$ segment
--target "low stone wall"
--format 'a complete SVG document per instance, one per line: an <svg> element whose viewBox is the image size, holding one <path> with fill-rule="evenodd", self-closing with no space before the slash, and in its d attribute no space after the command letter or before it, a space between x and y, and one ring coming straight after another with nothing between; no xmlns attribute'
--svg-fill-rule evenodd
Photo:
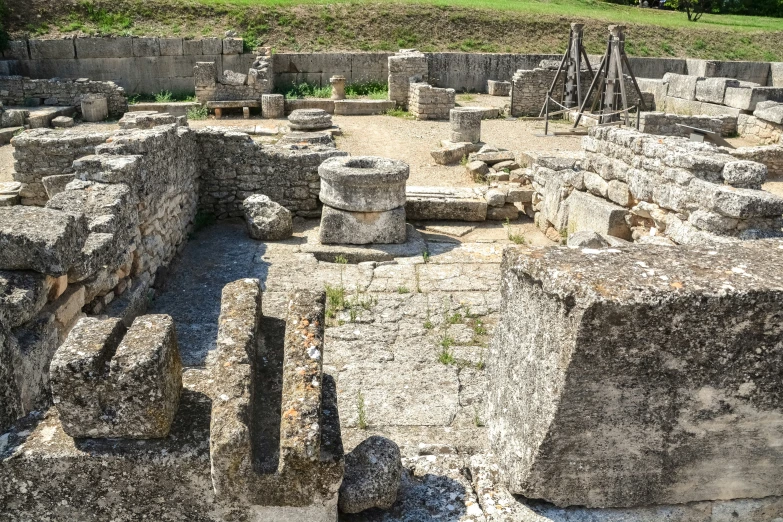
<svg viewBox="0 0 783 522"><path fill-rule="evenodd" d="M696 116L669 114L662 112L649 112L640 114L640 125L639 130L646 133L667 136L689 137L692 131L682 126L684 125L713 132L725 136L733 136L737 131L737 120L730 116Z"/></svg>
<svg viewBox="0 0 783 522"><path fill-rule="evenodd" d="M48 129L35 129L15 137L10 141L14 148L14 166L13 179L23 184L20 195L22 204L43 206L49 198L42 182L43 177L74 174L73 161L77 159L94 153L97 146L104 143L111 136L111 132L88 132L75 130L64 133Z"/></svg>
<svg viewBox="0 0 783 522"><path fill-rule="evenodd" d="M299 216L314 217L320 215L318 167L326 158L348 154L331 147L301 148L297 146L281 147L261 144L252 140L248 134L211 128L196 131L196 138L200 152L201 176L199 207L201 211L213 213L219 218L243 216L242 201L252 194L263 193Z"/></svg>
<svg viewBox="0 0 783 522"><path fill-rule="evenodd" d="M129 109L124 89L111 81L93 81L85 79L61 79L57 77L50 79L32 79L19 76L0 76L0 102L7 106L51 105L68 106L76 106L77 110L81 111L81 101L84 96L90 94L104 94L107 98L109 113L111 117L119 117Z"/></svg>
<svg viewBox="0 0 783 522"><path fill-rule="evenodd" d="M709 144L691 142L681 138L662 138L624 129L594 126L583 140L584 158L539 158L533 169L535 223L545 232L552 228L563 235L588 230L628 240L685 244L706 244L736 240L780 236L783 225L783 199L760 189L767 176L766 165L736 158Z"/></svg>
<svg viewBox="0 0 783 522"><path fill-rule="evenodd" d="M120 318L127 324L147 307L149 286L153 284L159 267L167 265L181 247L195 215L198 190L198 157L194 132L173 123L147 130L121 130L112 134L110 142L94 147L94 154L73 161L74 180L45 203L47 207L16 206L4 208L0 214L0 275L6 292L0 300L0 322L4 333L0 359L9 362L0 384L4 399L0 404L0 432L17 418L48 402L48 368L52 356L75 322L86 313ZM76 131L66 131L58 136L68 150L76 143L87 144L83 134ZM46 133L37 137L55 149L56 136Z"/></svg>
<svg viewBox="0 0 783 522"><path fill-rule="evenodd" d="M746 147L741 147L734 149L725 149L725 151L738 159L757 162L766 165L768 172L768 177L779 177L783 176L783 146L779 145L766 145L768 146Z"/></svg>
<svg viewBox="0 0 783 522"><path fill-rule="evenodd" d="M412 51L400 51L400 52L388 58L388 68L389 72L388 81L388 99L396 103L400 108L408 109L409 105L410 89L411 83L426 82L428 77L428 65L426 57L423 53Z"/></svg>
<svg viewBox="0 0 783 522"><path fill-rule="evenodd" d="M435 88L425 83L411 83L408 99L408 109L412 116L419 120L448 120L450 112L455 106L455 93L454 89L449 89Z"/></svg>
<svg viewBox="0 0 783 522"><path fill-rule="evenodd" d="M757 140L760 144L765 145L780 143L783 137L783 125L770 121L761 118L753 115L741 114L737 120L737 131L740 136Z"/></svg>

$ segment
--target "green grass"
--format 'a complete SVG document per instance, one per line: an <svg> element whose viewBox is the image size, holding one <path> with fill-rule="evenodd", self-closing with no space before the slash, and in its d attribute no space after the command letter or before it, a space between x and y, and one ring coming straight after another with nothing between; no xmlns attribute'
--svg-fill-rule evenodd
<svg viewBox="0 0 783 522"><path fill-rule="evenodd" d="M160 103L183 102L193 102L197 100L194 94L189 92L180 92L162 91L157 93L141 93L135 94L129 97L128 102L130 105L134 104L151 102Z"/></svg>
<svg viewBox="0 0 783 522"><path fill-rule="evenodd" d="M203 120L207 119L208 115L208 110L206 106L199 106L188 109L187 116L188 120Z"/></svg>
<svg viewBox="0 0 783 522"><path fill-rule="evenodd" d="M721 30L742 31L753 31L757 30L776 31L783 31L783 19L751 16L705 14L697 23L689 22L683 12L652 9L640 9L634 6L624 6L597 0L386 0L383 4L398 4L433 5L437 7L451 7L492 10L535 15L567 16L571 18L586 18L615 23L654 25L662 27L707 27ZM195 0L199 4L215 7L240 6L249 6L287 7L300 5L359 4L382 3L371 0ZM471 40L464 40L469 44Z"/></svg>

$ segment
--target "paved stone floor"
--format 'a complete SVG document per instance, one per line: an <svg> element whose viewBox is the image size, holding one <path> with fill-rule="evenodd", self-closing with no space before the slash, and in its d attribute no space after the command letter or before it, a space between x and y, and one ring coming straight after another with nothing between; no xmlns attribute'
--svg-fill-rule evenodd
<svg viewBox="0 0 783 522"><path fill-rule="evenodd" d="M336 378L343 437L347 452L372 434L383 434L400 444L406 467L398 501L389 512L367 512L345 520L484 520L471 484L470 457L487 453L487 442L482 419L485 381L484 358L499 308L499 264L504 245L509 243L501 224L486 224L469 233L465 241L422 231L429 254L386 262L350 264L317 261L312 254L302 253L300 248L317 229L317 221L297 220L295 236L287 241L263 243L248 238L243 221L225 221L196 232L171 270L164 291L153 301L152 313L168 313L175 318L182 357L190 372L201 372L214 347L222 286L242 277L259 277L264 283L263 307L265 315L283 317L288 292L300 288L327 288L332 298L344 292L343 305L329 308L334 311L327 330L323 370ZM359 396L364 402L365 427L359 427ZM530 224L529 235L541 242Z"/></svg>

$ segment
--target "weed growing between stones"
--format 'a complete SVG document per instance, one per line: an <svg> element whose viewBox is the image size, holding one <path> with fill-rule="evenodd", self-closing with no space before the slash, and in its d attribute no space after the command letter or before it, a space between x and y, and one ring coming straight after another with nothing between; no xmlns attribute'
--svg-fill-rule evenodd
<svg viewBox="0 0 783 522"><path fill-rule="evenodd" d="M406 294L410 293L410 291L407 287L403 286L401 286L397 288L398 294Z"/></svg>
<svg viewBox="0 0 783 522"><path fill-rule="evenodd" d="M485 426L483 422L480 418L478 413L478 409L474 406L474 411L473 422L476 428L477 427L483 427Z"/></svg>
<svg viewBox="0 0 783 522"><path fill-rule="evenodd" d="M195 107L188 109L187 114L188 120L203 120L207 119L208 115L208 110L206 106L198 106L200 107Z"/></svg>
<svg viewBox="0 0 783 522"><path fill-rule="evenodd" d="M441 350L438 356L438 361L444 365L448 365L455 364L457 361L452 352L451 349L455 342L455 340L444 333L444 335L441 339L440 344Z"/></svg>
<svg viewBox="0 0 783 522"><path fill-rule="evenodd" d="M389 116L401 118L406 119L413 119L413 116L407 111L400 108L393 108L387 110L385 114Z"/></svg>
<svg viewBox="0 0 783 522"><path fill-rule="evenodd" d="M366 97L370 99L387 99L388 95L388 87L387 83L374 81L369 81L365 82L360 82L346 85L345 90L346 98L351 99L363 97Z"/></svg>
<svg viewBox="0 0 783 522"><path fill-rule="evenodd" d="M429 262L430 258L430 253L426 249L422 251L422 257L425 264Z"/></svg>
<svg viewBox="0 0 783 522"><path fill-rule="evenodd" d="M365 403L364 396L360 390L357 396L357 412L358 414L357 425L360 429L365 430L368 426L366 416Z"/></svg>
<svg viewBox="0 0 783 522"><path fill-rule="evenodd" d="M464 167L465 166L469 163L469 160L467 155L463 155L462 159L460 161L460 165Z"/></svg>
<svg viewBox="0 0 783 522"><path fill-rule="evenodd" d="M345 289L342 285L338 286L332 286L328 284L325 287L327 299L326 315L327 319L335 319L338 312L345 308Z"/></svg>
<svg viewBox="0 0 783 522"><path fill-rule="evenodd" d="M449 324L458 324L462 322L463 318L462 314L458 312L455 312L455 313L449 316L447 316L446 321Z"/></svg>
<svg viewBox="0 0 783 522"><path fill-rule="evenodd" d="M527 243L527 240L523 234L512 232L511 226L509 218L505 219L504 226L507 232L507 238L514 243L519 245L523 245Z"/></svg>

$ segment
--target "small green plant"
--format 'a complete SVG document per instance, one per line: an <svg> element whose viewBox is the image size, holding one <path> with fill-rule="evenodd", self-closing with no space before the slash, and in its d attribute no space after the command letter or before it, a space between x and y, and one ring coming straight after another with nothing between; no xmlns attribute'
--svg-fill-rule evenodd
<svg viewBox="0 0 783 522"><path fill-rule="evenodd" d="M447 317L447 321L445 321L449 324L457 324L461 323L463 319L463 315L459 312L455 312L455 313Z"/></svg>
<svg viewBox="0 0 783 522"><path fill-rule="evenodd" d="M358 415L357 424L358 428L363 430L367 429L368 425L367 421L365 405L365 400L363 395L360 390L357 396L357 411Z"/></svg>
<svg viewBox="0 0 783 522"><path fill-rule="evenodd" d="M473 330L476 335L486 335L487 331L486 328L481 320L477 318L473 320Z"/></svg>
<svg viewBox="0 0 783 522"><path fill-rule="evenodd" d="M464 154L460 161L460 165L462 166L466 166L469 162L468 156Z"/></svg>
<svg viewBox="0 0 783 522"><path fill-rule="evenodd" d="M441 364L448 365L454 364L457 362L450 348L454 345L454 339L448 336L444 335L440 342L441 350L438 355L438 360Z"/></svg>
<svg viewBox="0 0 783 522"><path fill-rule="evenodd" d="M407 287L403 286L399 286L397 290L398 292L398 294L406 294L410 293L410 291Z"/></svg>
<svg viewBox="0 0 783 522"><path fill-rule="evenodd" d="M196 107L188 108L187 115L188 120L204 120L208 118L208 110L206 106L200 106Z"/></svg>
<svg viewBox="0 0 783 522"><path fill-rule="evenodd" d="M344 265L348 263L348 262L347 258L343 255L337 255L334 261L335 263Z"/></svg>
<svg viewBox="0 0 783 522"><path fill-rule="evenodd" d="M476 364L476 368L483 371L485 369L486 365L484 361L484 350L482 349L479 360Z"/></svg>
<svg viewBox="0 0 783 522"><path fill-rule="evenodd" d="M413 116L407 111L400 108L393 108L387 110L385 114L389 116L401 118L406 119L413 119Z"/></svg>
<svg viewBox="0 0 783 522"><path fill-rule="evenodd" d="M346 98L352 99L362 97L367 97L370 99L386 99L388 96L388 84L384 82L372 81L365 82L359 82L346 85L345 90Z"/></svg>
<svg viewBox="0 0 783 522"><path fill-rule="evenodd" d="M426 264L427 263L429 263L430 257L430 252L429 254L428 250L423 250L422 253L423 262Z"/></svg>
<svg viewBox="0 0 783 522"><path fill-rule="evenodd" d="M431 320L429 319L427 319L424 324L423 327L428 330L434 329L433 328L434 326Z"/></svg>
<svg viewBox="0 0 783 522"><path fill-rule="evenodd" d="M484 424L481 420L479 416L477 408L474 407L474 411L473 422L476 428L477 427L484 427Z"/></svg>
<svg viewBox="0 0 783 522"><path fill-rule="evenodd" d="M172 92L166 90L155 94L154 97L156 103L168 103L172 101L173 97Z"/></svg>
<svg viewBox="0 0 783 522"><path fill-rule="evenodd" d="M560 231L561 242L565 244L567 241L569 233L567 229L564 229Z"/></svg>
<svg viewBox="0 0 783 522"><path fill-rule="evenodd" d="M302 83L283 85L275 88L275 91L280 94L284 94L287 99L316 98L327 98L331 97L332 93L331 85L326 86L322 86L307 82L300 82Z"/></svg>
<svg viewBox="0 0 783 522"><path fill-rule="evenodd" d="M472 94L462 94L458 96L459 101L463 101L468 102L473 101L476 97Z"/></svg>
<svg viewBox="0 0 783 522"><path fill-rule="evenodd" d="M339 311L343 310L346 306L345 299L345 289L342 285L338 286L333 286L326 284L325 288L327 300L326 313L326 317L330 319L334 319Z"/></svg>

